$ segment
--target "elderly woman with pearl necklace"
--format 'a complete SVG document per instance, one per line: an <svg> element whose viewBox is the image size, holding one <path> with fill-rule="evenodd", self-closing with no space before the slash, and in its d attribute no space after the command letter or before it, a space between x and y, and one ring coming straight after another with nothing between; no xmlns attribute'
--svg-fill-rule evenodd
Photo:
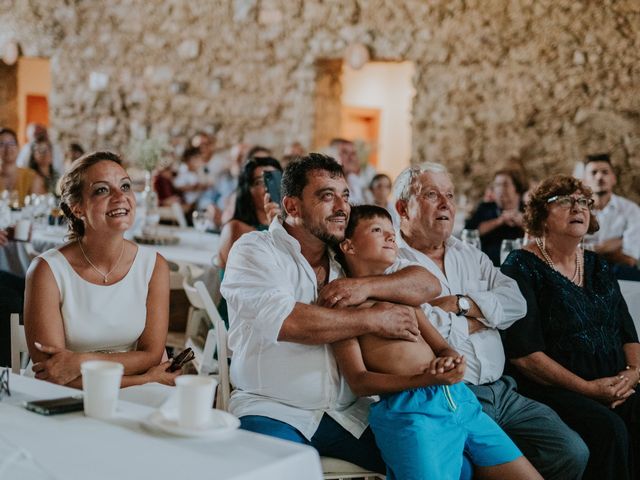
<svg viewBox="0 0 640 480"><path fill-rule="evenodd" d="M521 393L551 406L569 426L582 436L590 451L590 458L584 475L585 479L615 478L619 479L640 478L640 399L636 391L640 376L640 346L633 322L614 275L608 263L597 254L581 249L582 237L599 229L591 209L593 203L591 190L573 177L558 175L543 181L533 194L525 210L525 224L527 232L536 239L522 250L512 252L503 265L502 271L516 280L527 302L527 314L506 331L504 336L505 350L513 365Z"/></svg>

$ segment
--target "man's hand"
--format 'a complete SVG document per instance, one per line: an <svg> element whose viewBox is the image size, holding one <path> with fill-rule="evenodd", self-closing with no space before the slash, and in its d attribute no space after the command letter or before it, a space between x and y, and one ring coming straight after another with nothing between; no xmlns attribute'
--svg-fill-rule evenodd
<svg viewBox="0 0 640 480"><path fill-rule="evenodd" d="M442 296L432 300L429 302L432 306L437 307L446 312L451 313L457 314L458 310L457 297L456 295L450 295L446 296Z"/></svg>
<svg viewBox="0 0 640 480"><path fill-rule="evenodd" d="M611 238L603 241L597 244L595 248L596 253L601 254L606 254L618 252L622 252L623 240L621 236L616 238Z"/></svg>
<svg viewBox="0 0 640 480"><path fill-rule="evenodd" d="M383 302L379 302L366 311L377 323L377 328L374 333L382 337L394 339L398 339L410 341L417 341L420 334L415 308L411 307Z"/></svg>
<svg viewBox="0 0 640 480"><path fill-rule="evenodd" d="M367 287L366 279L362 278L341 278L332 281L321 289L318 300L318 305L331 308L336 307L341 308L360 305L366 301L369 297L369 291Z"/></svg>
<svg viewBox="0 0 640 480"><path fill-rule="evenodd" d="M5 245L8 241L8 236L6 230L0 229L0 247Z"/></svg>
<svg viewBox="0 0 640 480"><path fill-rule="evenodd" d="M483 330L489 328L477 319L472 317L464 317L467 319L468 327L468 331L469 335L476 333Z"/></svg>

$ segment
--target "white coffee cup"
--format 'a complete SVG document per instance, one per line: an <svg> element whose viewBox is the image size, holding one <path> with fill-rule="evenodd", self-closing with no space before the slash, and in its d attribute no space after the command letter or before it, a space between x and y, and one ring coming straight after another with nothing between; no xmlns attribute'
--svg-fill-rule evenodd
<svg viewBox="0 0 640 480"><path fill-rule="evenodd" d="M81 363L84 398L84 411L86 416L101 419L107 419L112 418L115 414L120 386L124 368L122 364L115 362L107 361L94 360Z"/></svg>
<svg viewBox="0 0 640 480"><path fill-rule="evenodd" d="M209 376L183 375L176 378L175 382L178 390L178 425L185 428L202 428L207 424L211 417L211 413L217 380Z"/></svg>
<svg viewBox="0 0 640 480"><path fill-rule="evenodd" d="M20 241L29 241L31 224L30 220L21 219L16 222L14 233L14 239Z"/></svg>

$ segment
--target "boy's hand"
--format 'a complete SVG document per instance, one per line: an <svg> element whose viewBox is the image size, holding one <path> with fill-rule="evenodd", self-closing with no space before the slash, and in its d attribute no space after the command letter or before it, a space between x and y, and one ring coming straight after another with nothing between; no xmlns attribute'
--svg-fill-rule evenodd
<svg viewBox="0 0 640 480"><path fill-rule="evenodd" d="M431 374L435 375L440 373L444 373L456 367L464 359L460 356L455 357L451 356L444 356L442 357L438 357L433 360L432 361L429 366L429 370Z"/></svg>
<svg viewBox="0 0 640 480"><path fill-rule="evenodd" d="M368 299L369 293L366 287L366 281L356 278L342 278L334 280L321 289L319 293L318 305L330 308L335 307L342 308L360 305Z"/></svg>
<svg viewBox="0 0 640 480"><path fill-rule="evenodd" d="M434 359L429 368L425 372L430 378L430 382L427 384L436 385L436 384L443 385L452 385L463 380L466 363L464 357L460 356L452 359L453 367L442 372L437 371L435 374L432 368L435 362L443 359L447 359L451 357L442 357Z"/></svg>

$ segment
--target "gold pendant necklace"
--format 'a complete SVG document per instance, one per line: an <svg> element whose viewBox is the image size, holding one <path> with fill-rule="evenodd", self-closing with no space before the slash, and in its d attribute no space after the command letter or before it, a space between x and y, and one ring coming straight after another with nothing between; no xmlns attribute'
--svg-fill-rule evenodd
<svg viewBox="0 0 640 480"><path fill-rule="evenodd" d="M118 266L123 255L125 242L123 238L121 251L119 256L113 267L110 271L105 274L94 265L88 257L85 252L82 246L81 240L78 240L79 247L85 259L90 266L99 274L103 277L103 283L108 283L108 277Z"/></svg>

